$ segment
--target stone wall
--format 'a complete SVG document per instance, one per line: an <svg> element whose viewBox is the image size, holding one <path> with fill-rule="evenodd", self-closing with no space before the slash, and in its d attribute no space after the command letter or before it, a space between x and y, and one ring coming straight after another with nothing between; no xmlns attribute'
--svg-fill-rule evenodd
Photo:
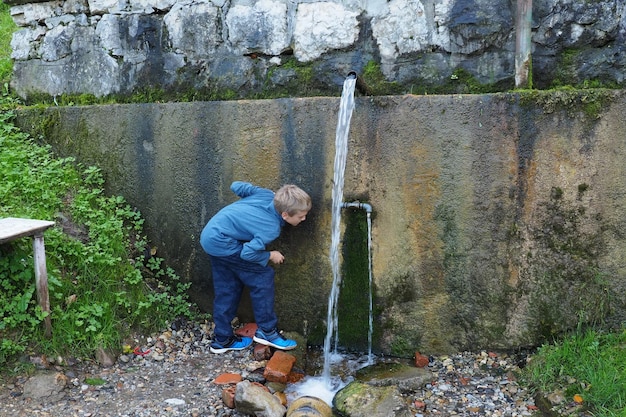
<svg viewBox="0 0 626 417"><path fill-rule="evenodd" d="M368 202L373 206L373 266L375 318L375 350L400 354L486 348L514 348L538 343L581 322L622 323L626 318L626 143L625 92L580 90L570 92L479 95L359 97L352 117L345 181L345 200ZM287 228L274 246L285 254L285 263L277 267L277 309L282 329L300 331L313 343L324 340L328 293L333 279L329 260L334 146L339 98L320 97L272 100L120 105L19 109L17 123L24 130L43 137L60 155L71 155L84 163L102 167L109 192L123 196L144 215L146 229L159 254L193 285L193 299L210 311L212 296L209 261L197 241L203 225L216 211L236 198L228 189L232 180L246 180L274 189L285 183L297 183L312 194L314 207L304 224ZM252 319L245 301L242 317Z"/></svg>
<svg viewBox="0 0 626 417"><path fill-rule="evenodd" d="M13 37L14 76L11 88L24 99L41 94L55 96L63 94L126 95L151 89L159 89L190 99L227 91L235 98L262 94L272 97L282 88L291 96L310 95L311 91L334 95L350 70L360 73L379 66L386 82L393 82L398 93L420 93L444 84L454 85L460 74L472 76L477 83L493 85L501 91L512 88L514 76L515 2L510 0L340 0L333 1L291 0L65 0L43 1L5 0L15 21L21 28ZM534 86L542 88L555 84L623 84L626 72L626 4L620 0L581 1L577 0L534 0L532 37Z"/></svg>

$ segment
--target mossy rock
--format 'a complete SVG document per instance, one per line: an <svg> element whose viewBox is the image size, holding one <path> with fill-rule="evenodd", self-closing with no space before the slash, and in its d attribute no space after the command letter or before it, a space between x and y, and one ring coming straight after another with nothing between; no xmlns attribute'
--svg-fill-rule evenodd
<svg viewBox="0 0 626 417"><path fill-rule="evenodd" d="M376 387L363 383L357 381L353 381L337 393L333 400L333 405L338 413L343 416L356 417L408 417L412 415L397 386Z"/></svg>
<svg viewBox="0 0 626 417"><path fill-rule="evenodd" d="M433 376L431 372L423 368L419 368L405 364L396 362L389 363L380 363L360 369L355 376L357 381L373 386L396 386L402 392L412 392L422 388L426 384L432 380Z"/></svg>

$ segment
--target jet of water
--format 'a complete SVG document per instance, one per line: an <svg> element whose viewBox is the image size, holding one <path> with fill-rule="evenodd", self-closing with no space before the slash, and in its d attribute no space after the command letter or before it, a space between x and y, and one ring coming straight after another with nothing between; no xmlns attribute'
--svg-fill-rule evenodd
<svg viewBox="0 0 626 417"><path fill-rule="evenodd" d="M328 303L327 322L327 331L324 346L324 358L323 379L330 385L331 345L334 341L334 351L337 351L338 337L337 325L338 321L338 306L339 290L341 281L340 270L339 249L341 214L343 199L344 176L347 156L348 140L351 119L354 106L354 92L356 84L356 78L355 74L350 74L344 81L336 130L334 170L332 194L331 246L330 251L330 258L332 269L333 281Z"/></svg>

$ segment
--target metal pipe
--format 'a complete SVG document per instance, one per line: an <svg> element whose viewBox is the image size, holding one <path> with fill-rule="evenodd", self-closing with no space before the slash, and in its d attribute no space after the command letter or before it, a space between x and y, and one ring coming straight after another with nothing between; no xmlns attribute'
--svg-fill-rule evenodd
<svg viewBox="0 0 626 417"><path fill-rule="evenodd" d="M347 78L355 78L356 82L355 87L361 94L369 96L372 95L371 89L369 87L364 81L361 76L360 78L356 71L350 71L347 76Z"/></svg>
<svg viewBox="0 0 626 417"><path fill-rule="evenodd" d="M343 208L353 208L362 209L366 211L368 213L372 213L372 207L370 204L366 203L362 203L358 201L353 201L355 202L343 202L341 206Z"/></svg>

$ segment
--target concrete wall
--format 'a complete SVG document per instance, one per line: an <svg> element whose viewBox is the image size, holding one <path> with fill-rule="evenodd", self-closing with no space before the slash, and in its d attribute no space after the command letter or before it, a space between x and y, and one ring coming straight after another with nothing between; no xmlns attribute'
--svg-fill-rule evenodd
<svg viewBox="0 0 626 417"><path fill-rule="evenodd" d="M405 354L412 351L438 352L485 347L508 348L539 343L546 337L584 322L625 320L626 272L626 164L626 95L621 91L580 91L573 92L481 95L357 97L351 127L345 183L345 200L358 199L373 206L373 274L375 289L376 350ZM334 147L339 98L322 98L96 106L19 110L18 125L34 134L42 133L57 152L103 168L110 193L120 194L141 211L158 255L167 259L183 277L194 282L193 298L206 308L211 306L210 265L197 240L204 223L235 196L228 190L232 180L246 180L273 189L284 183L296 183L311 193L315 205L306 222L296 228L287 226L275 246L285 253L286 263L277 267L277 309L282 329L300 331L319 343L323 331L332 276L329 259Z"/></svg>

